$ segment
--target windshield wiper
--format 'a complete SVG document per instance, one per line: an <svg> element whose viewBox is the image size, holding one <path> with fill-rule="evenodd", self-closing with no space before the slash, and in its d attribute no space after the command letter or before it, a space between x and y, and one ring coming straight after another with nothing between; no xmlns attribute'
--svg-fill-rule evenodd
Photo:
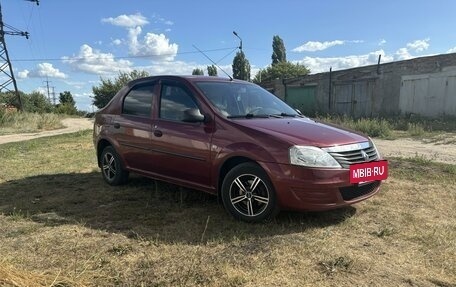
<svg viewBox="0 0 456 287"><path fill-rule="evenodd" d="M305 117L299 114L291 114L282 112L280 115L282 117Z"/></svg>
<svg viewBox="0 0 456 287"><path fill-rule="evenodd" d="M237 115L227 116L227 118L248 118L246 119L255 118L269 118L269 115L261 114L257 114L257 115L250 113L248 113L244 115Z"/></svg>

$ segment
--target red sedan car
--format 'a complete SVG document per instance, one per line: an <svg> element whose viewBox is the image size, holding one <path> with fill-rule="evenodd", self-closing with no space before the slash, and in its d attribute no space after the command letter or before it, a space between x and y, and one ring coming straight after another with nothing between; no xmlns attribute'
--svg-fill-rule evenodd
<svg viewBox="0 0 456 287"><path fill-rule="evenodd" d="M220 196L225 208L237 219L253 222L260 221L273 217L280 209L293 210L327 210L349 205L368 198L378 191L381 180L369 180L365 182L350 183L350 168L353 164L378 162L381 158L375 146L369 138L358 133L321 123L305 117L272 94L252 83L224 78L195 76L155 76L135 80L123 87L107 105L96 114L93 137L99 164L104 179L108 184L115 185L126 183L130 172L179 185L208 192ZM354 172L362 175L368 172Z"/></svg>

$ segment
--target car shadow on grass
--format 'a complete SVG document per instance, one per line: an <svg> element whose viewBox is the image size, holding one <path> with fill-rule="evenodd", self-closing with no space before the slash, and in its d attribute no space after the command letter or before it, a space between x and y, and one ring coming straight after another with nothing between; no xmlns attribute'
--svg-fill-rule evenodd
<svg viewBox="0 0 456 287"><path fill-rule="evenodd" d="M48 226L58 226L64 224L80 224L93 229L123 234L127 237L160 242L198 244L202 242L240 240L258 237L267 237L276 235L298 233L311 229L341 224L356 213L356 208L350 207L324 212L313 213L281 212L273 221L257 224L250 224L237 221L227 214L215 196L192 190L185 190L173 185L141 177L132 177L127 185L115 187L105 184L99 172L66 174L42 175L0 183L0 213L12 216L20 216Z"/></svg>

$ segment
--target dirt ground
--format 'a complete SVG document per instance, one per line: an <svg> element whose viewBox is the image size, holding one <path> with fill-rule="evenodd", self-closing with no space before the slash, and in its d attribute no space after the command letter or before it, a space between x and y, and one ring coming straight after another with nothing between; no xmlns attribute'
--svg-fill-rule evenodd
<svg viewBox="0 0 456 287"><path fill-rule="evenodd" d="M46 131L35 133L27 133L6 135L0 136L0 144L22 141L27 140L44 137L76 132L79 131L93 128L93 120L86 118L67 118L62 120L62 124L66 127L61 129Z"/></svg>
<svg viewBox="0 0 456 287"><path fill-rule="evenodd" d="M400 138L395 140L373 139L384 158L391 157L420 157L424 159L445 163L456 164L456 133L445 133L435 137L422 139ZM66 118L62 122L66 128L55 130L36 133L17 134L0 136L0 144L14 142L55 135L76 132L82 130L93 128L93 120L85 118Z"/></svg>
<svg viewBox="0 0 456 287"><path fill-rule="evenodd" d="M452 164L456 164L456 133L446 133L440 135L437 137L421 139L403 138L394 140L374 139L375 142L381 154L384 158L393 157L411 158L418 157L437 162Z"/></svg>

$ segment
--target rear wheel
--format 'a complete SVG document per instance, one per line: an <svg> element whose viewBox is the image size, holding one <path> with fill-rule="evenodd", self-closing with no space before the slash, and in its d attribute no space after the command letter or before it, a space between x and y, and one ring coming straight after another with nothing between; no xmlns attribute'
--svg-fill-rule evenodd
<svg viewBox="0 0 456 287"><path fill-rule="evenodd" d="M103 177L105 181L109 184L114 186L123 184L127 182L129 173L122 168L122 164L119 156L115 150L112 146L108 146L103 149L101 156L101 168Z"/></svg>
<svg viewBox="0 0 456 287"><path fill-rule="evenodd" d="M248 222L260 222L271 218L277 214L278 210L275 192L269 178L262 168L256 164L251 162L238 165L228 172L222 184L222 189L221 194L224 207L237 219Z"/></svg>

